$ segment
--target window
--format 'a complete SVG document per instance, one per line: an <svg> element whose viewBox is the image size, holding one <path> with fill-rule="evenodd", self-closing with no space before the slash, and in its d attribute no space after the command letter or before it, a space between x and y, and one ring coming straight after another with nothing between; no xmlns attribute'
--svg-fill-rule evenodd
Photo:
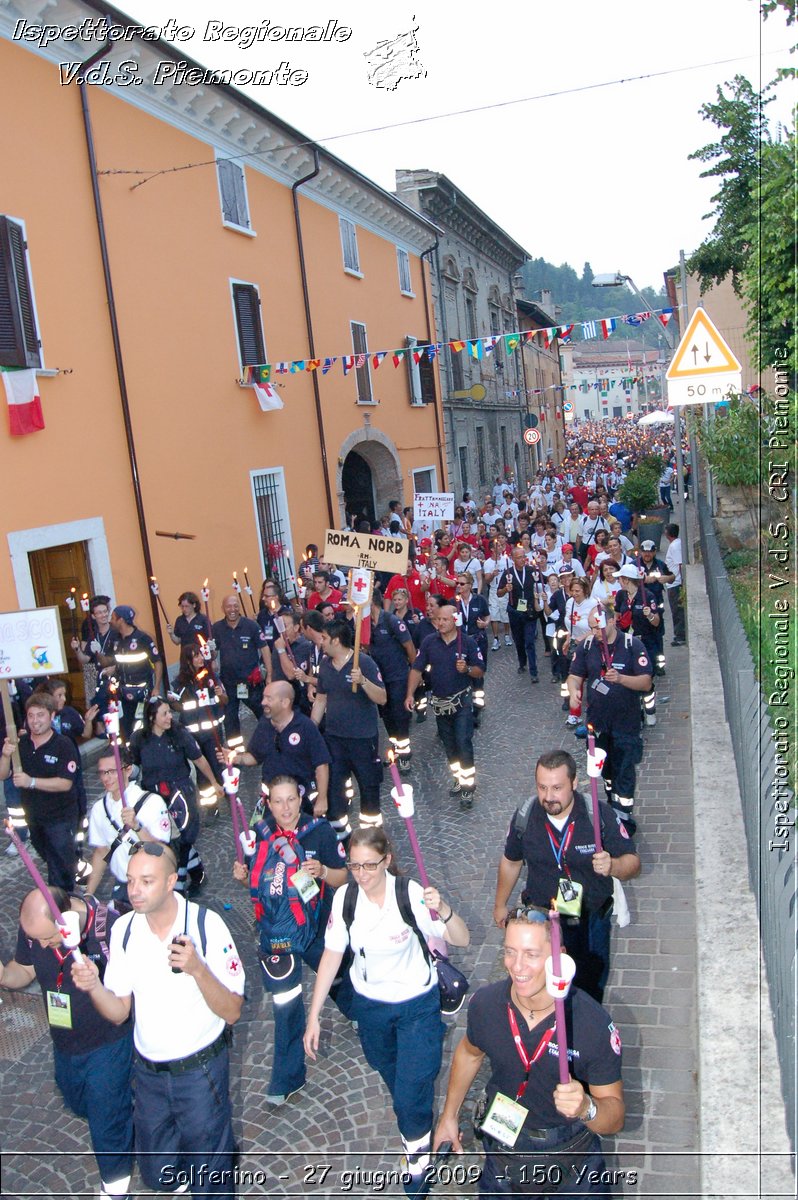
<svg viewBox="0 0 798 1200"><path fill-rule="evenodd" d="M494 305L489 306L489 311L491 334L495 336L501 332L502 325L500 312Z"/></svg>
<svg viewBox="0 0 798 1200"><path fill-rule="evenodd" d="M479 485L483 486L487 479L487 471L485 451L485 438L483 426L476 429L477 457L479 480Z"/></svg>
<svg viewBox="0 0 798 1200"><path fill-rule="evenodd" d="M251 230L244 170L238 162L220 157L217 161L217 174L221 200L222 214L224 223L246 230Z"/></svg>
<svg viewBox="0 0 798 1200"><path fill-rule="evenodd" d="M397 259L400 287L402 293L409 296L413 296L409 254L404 248L397 247Z"/></svg>
<svg viewBox="0 0 798 1200"><path fill-rule="evenodd" d="M436 398L434 367L427 354L423 354L418 363L414 361L413 351L424 350L428 344L409 334L404 341L409 352L406 357L410 394L410 403L415 406L419 406L435 402Z"/></svg>
<svg viewBox="0 0 798 1200"><path fill-rule="evenodd" d="M466 337L470 340L474 340L478 337L474 301L472 297L467 295L465 299L466 331Z"/></svg>
<svg viewBox="0 0 798 1200"><path fill-rule="evenodd" d="M501 469L505 474L508 470L509 466L509 460L507 454L507 448L506 427L501 425L500 430L500 442L501 464Z"/></svg>
<svg viewBox="0 0 798 1200"><path fill-rule="evenodd" d="M260 302L258 290L254 285L234 282L232 286L232 291L241 366L262 364L266 362L266 354L261 321Z"/></svg>
<svg viewBox="0 0 798 1200"><path fill-rule="evenodd" d="M273 578L278 580L282 589L289 594L295 593L295 585L292 579L286 556L288 550L292 565L295 561L292 548L287 499L283 469L276 469L250 472L263 572L263 578Z"/></svg>
<svg viewBox="0 0 798 1200"><path fill-rule="evenodd" d="M458 448L459 463L461 480L461 486L464 491L469 489L468 476L468 449L465 445Z"/></svg>
<svg viewBox="0 0 798 1200"><path fill-rule="evenodd" d="M457 352L448 346L449 359L452 381L452 391L462 391L464 387L464 378L462 358L462 352Z"/></svg>
<svg viewBox="0 0 798 1200"><path fill-rule="evenodd" d="M35 368L42 366L41 349L28 258L28 250L23 224L4 216L0 218L0 366Z"/></svg>
<svg viewBox="0 0 798 1200"><path fill-rule="evenodd" d="M352 321L351 326L353 350L355 357L355 371L357 386L357 402L365 404L374 403L371 384L366 329L364 324ZM362 358L362 364L358 365L357 358Z"/></svg>
<svg viewBox="0 0 798 1200"><path fill-rule="evenodd" d="M613 406L613 417L622 417L623 413L622 406Z"/></svg>
<svg viewBox="0 0 798 1200"><path fill-rule="evenodd" d="M341 216L339 222L343 256L343 263L345 271L361 275L359 259L356 227L352 222Z"/></svg>

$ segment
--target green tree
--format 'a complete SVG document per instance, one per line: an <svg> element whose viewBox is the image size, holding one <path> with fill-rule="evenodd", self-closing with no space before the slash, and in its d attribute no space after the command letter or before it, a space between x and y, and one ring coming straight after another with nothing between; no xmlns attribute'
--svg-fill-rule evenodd
<svg viewBox="0 0 798 1200"><path fill-rule="evenodd" d="M742 293L748 314L747 336L753 350L753 359L760 370L780 360L776 349L787 350L785 362L795 364L798 347L795 319L796 271L795 169L796 159L795 130L787 134L786 141L767 144L763 147L760 176L753 197L754 211L745 232L745 238L751 249L742 276Z"/></svg>
<svg viewBox="0 0 798 1200"><path fill-rule="evenodd" d="M742 284L742 276L749 258L752 220L755 210L762 150L771 144L764 108L774 97L763 97L744 76L738 75L732 81L717 87L717 102L704 104L699 111L723 132L719 138L689 155L689 159L711 164L700 176L721 179L719 190L711 197L715 207L706 217L715 217L714 229L688 260L687 269L699 276L702 294L715 283L720 283L731 273L734 289L739 294Z"/></svg>

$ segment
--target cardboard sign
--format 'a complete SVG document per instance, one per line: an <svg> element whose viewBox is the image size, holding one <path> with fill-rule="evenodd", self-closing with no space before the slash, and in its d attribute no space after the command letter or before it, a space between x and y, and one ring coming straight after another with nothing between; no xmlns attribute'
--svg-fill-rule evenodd
<svg viewBox="0 0 798 1200"><path fill-rule="evenodd" d="M0 613L0 679L44 676L64 674L68 672L67 660L63 641L58 607Z"/></svg>
<svg viewBox="0 0 798 1200"><path fill-rule="evenodd" d="M416 521L424 520L441 521L454 519L454 493L415 493L414 498L414 517Z"/></svg>
<svg viewBox="0 0 798 1200"><path fill-rule="evenodd" d="M341 566L349 566L401 574L406 572L408 559L409 541L405 538L357 533L348 531L326 530L323 560Z"/></svg>
<svg viewBox="0 0 798 1200"><path fill-rule="evenodd" d="M347 598L361 609L366 609L370 606L373 587L373 573L368 569L354 568L350 573Z"/></svg>

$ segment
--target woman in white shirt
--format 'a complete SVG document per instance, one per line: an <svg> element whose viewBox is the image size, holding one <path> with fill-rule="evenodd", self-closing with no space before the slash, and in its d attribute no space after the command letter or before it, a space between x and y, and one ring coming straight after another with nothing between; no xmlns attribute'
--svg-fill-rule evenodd
<svg viewBox="0 0 798 1200"><path fill-rule="evenodd" d="M614 578L614 574L620 567L612 556L604 559L600 565L598 575L591 592L591 599L597 603L602 604L612 601L614 597L620 589L620 585Z"/></svg>
<svg viewBox="0 0 798 1200"><path fill-rule="evenodd" d="M335 894L307 1022L305 1050L314 1061L319 1042L321 1008L350 945L353 956L350 975L355 994L352 1010L367 1063L380 1073L391 1095L407 1162L406 1195L427 1196L430 1184L426 1177L430 1156L435 1081L441 1067L443 1032L436 970L423 951L419 937L403 918L398 905L396 875L390 844L382 828L360 828L351 835L348 864L357 888L353 915L348 929L344 908L352 883ZM438 937L453 945L467 946L470 934L464 922L434 887L423 888L411 879L407 883L409 906L423 938Z"/></svg>

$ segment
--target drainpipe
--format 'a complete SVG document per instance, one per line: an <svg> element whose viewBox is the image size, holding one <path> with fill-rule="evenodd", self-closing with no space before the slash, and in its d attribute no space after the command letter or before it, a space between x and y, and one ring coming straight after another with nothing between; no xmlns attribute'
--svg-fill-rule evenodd
<svg viewBox="0 0 798 1200"><path fill-rule="evenodd" d="M86 71L99 59L113 49L113 44L109 38L103 47L82 64L79 85L85 136L108 310L129 462L139 527L140 538L147 578L154 632L162 662L166 669L166 655L156 598L149 586L150 578L155 574L150 550L129 402L110 264L98 178L85 75Z"/></svg>
<svg viewBox="0 0 798 1200"><path fill-rule="evenodd" d="M298 200L298 189L320 173L320 157L318 148L313 146L314 166L313 170L293 183L291 190L299 258L309 352L311 359L316 357L303 239ZM333 499L330 484L328 459L319 385L316 370L311 375L321 456L327 503L329 527L336 528L338 523L335 515Z"/></svg>
<svg viewBox="0 0 798 1200"><path fill-rule="evenodd" d="M446 485L447 475L445 468L443 452L443 436L442 432L439 401L436 396L434 404L436 434L442 487ZM427 337L429 342L433 342L433 333L426 274L422 266L424 303L427 328ZM422 263L427 255L434 256L437 263L437 254L439 243L438 238L430 248L422 252L420 256ZM440 290L442 308L443 310L443 294ZM430 258L430 269L433 269L432 258ZM439 378L443 378L443 373L439 371Z"/></svg>

